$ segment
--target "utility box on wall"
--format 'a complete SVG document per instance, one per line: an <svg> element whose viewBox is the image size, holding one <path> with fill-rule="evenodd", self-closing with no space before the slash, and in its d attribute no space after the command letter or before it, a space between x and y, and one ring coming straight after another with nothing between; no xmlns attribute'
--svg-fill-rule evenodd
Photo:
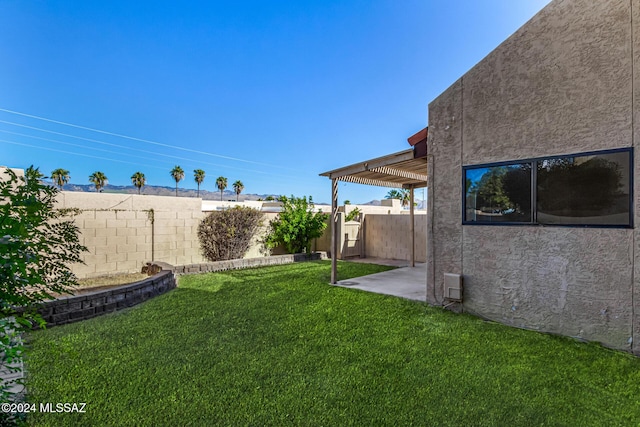
<svg viewBox="0 0 640 427"><path fill-rule="evenodd" d="M444 275L444 298L450 301L462 302L463 291L462 286L462 276L458 274L446 273Z"/></svg>

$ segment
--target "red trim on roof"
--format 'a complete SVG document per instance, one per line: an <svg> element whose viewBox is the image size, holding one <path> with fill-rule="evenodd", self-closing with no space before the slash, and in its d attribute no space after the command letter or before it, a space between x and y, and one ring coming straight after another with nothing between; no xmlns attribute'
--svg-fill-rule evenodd
<svg viewBox="0 0 640 427"><path fill-rule="evenodd" d="M426 141L428 136L428 127L425 127L425 128L421 130L407 139L409 143L411 146L415 146L417 144L422 141Z"/></svg>

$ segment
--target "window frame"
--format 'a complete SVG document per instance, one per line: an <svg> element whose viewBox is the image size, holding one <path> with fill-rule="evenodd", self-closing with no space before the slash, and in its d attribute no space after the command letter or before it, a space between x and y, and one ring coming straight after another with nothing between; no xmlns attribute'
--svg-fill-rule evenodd
<svg viewBox="0 0 640 427"><path fill-rule="evenodd" d="M470 165L462 166L462 225L501 226L526 226L549 227L595 228L634 229L634 152L633 147L583 152L523 159ZM539 223L537 216L537 182L538 162L545 160L551 160L574 157L614 154L627 152L629 156L629 216L627 224L568 224ZM520 222L498 221L493 222L485 221L470 221L466 219L467 198L466 185L467 170L525 164L530 164L531 174L531 222Z"/></svg>

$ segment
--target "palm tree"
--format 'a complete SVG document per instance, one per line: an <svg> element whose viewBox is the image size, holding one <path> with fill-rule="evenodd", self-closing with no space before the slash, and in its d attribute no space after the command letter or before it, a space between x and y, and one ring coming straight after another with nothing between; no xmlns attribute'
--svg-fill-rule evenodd
<svg viewBox="0 0 640 427"><path fill-rule="evenodd" d="M205 177L205 171L201 169L197 169L195 170L194 171L194 175L195 183L196 181L198 187L197 192L197 197L199 197L199 188Z"/></svg>
<svg viewBox="0 0 640 427"><path fill-rule="evenodd" d="M238 201L239 195L243 190L244 189L244 185L243 184L239 179L232 184L232 186L236 195L236 202Z"/></svg>
<svg viewBox="0 0 640 427"><path fill-rule="evenodd" d="M170 173L173 178L176 182L176 198L178 195L178 182L184 178L184 171L180 166L176 165L171 171Z"/></svg>
<svg viewBox="0 0 640 427"><path fill-rule="evenodd" d="M216 185L219 190L220 190L221 196L220 200L222 201L223 193L224 189L226 189L227 185L227 178L221 176L216 179Z"/></svg>
<svg viewBox="0 0 640 427"><path fill-rule="evenodd" d="M404 207L408 206L410 201L410 196L409 189L404 189L398 190L394 189L389 191L385 197L387 199L398 199L401 201L401 205Z"/></svg>
<svg viewBox="0 0 640 427"><path fill-rule="evenodd" d="M138 188L138 194L141 194L141 188L146 184L146 180L145 176L141 171L140 173L139 171L134 173L131 177L132 182L134 186Z"/></svg>
<svg viewBox="0 0 640 427"><path fill-rule="evenodd" d="M102 192L103 187L104 188L108 181L108 179L104 173L100 171L95 172L89 176L89 181L95 185L96 191L101 192Z"/></svg>
<svg viewBox="0 0 640 427"><path fill-rule="evenodd" d="M69 182L70 178L69 171L61 168L59 168L54 170L51 174L51 178L55 184L59 186L60 190L62 190L63 186Z"/></svg>

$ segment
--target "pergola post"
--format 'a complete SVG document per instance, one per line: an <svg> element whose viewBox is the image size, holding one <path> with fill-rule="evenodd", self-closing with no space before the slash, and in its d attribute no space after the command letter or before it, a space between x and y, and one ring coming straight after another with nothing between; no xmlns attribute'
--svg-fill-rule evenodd
<svg viewBox="0 0 640 427"><path fill-rule="evenodd" d="M414 205L414 185L410 185L409 192L410 190L410 227L411 239L410 237L411 245L411 267L415 267L415 228Z"/></svg>
<svg viewBox="0 0 640 427"><path fill-rule="evenodd" d="M337 263L338 241L338 227L337 223L338 217L338 180L334 178L332 181L332 197L331 220L331 228L332 226L331 235L331 284L337 284Z"/></svg>

